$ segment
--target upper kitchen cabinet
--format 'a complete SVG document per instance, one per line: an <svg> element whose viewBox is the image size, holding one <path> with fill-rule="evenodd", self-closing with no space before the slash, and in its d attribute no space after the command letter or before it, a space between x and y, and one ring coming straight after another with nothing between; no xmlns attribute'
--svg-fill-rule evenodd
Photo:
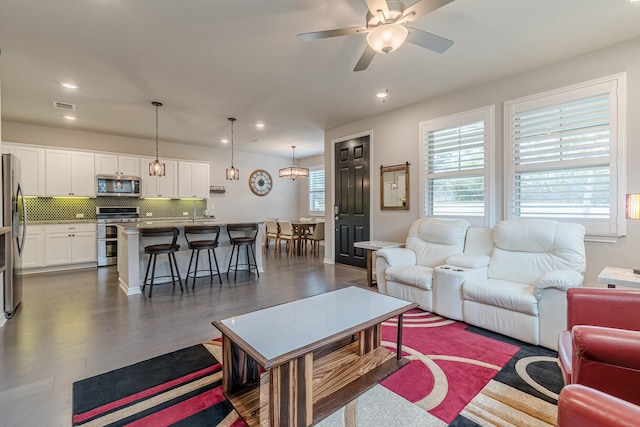
<svg viewBox="0 0 640 427"><path fill-rule="evenodd" d="M105 175L113 175L140 176L140 158L132 156L124 156L112 154L96 153L95 156L95 173L98 175L104 174Z"/></svg>
<svg viewBox="0 0 640 427"><path fill-rule="evenodd" d="M45 196L46 192L45 182L45 149L31 146L24 144L19 144L3 143L3 152L12 154L20 159L21 175L20 180L22 185L23 191L26 196Z"/></svg>
<svg viewBox="0 0 640 427"><path fill-rule="evenodd" d="M209 197L210 177L210 165L206 163L183 162L181 160L178 165L179 175L178 179L179 189L178 193L180 198L201 198L205 199Z"/></svg>
<svg viewBox="0 0 640 427"><path fill-rule="evenodd" d="M62 150L46 149L46 195L50 197L55 196L95 197L96 185L94 158L94 153Z"/></svg>
<svg viewBox="0 0 640 427"><path fill-rule="evenodd" d="M161 162L165 163L165 176L160 177L156 176L150 176L148 172L149 167L149 163L154 161L154 158L141 158L140 163L141 176L142 182L141 197L146 198L178 198L178 162L173 160L161 159Z"/></svg>

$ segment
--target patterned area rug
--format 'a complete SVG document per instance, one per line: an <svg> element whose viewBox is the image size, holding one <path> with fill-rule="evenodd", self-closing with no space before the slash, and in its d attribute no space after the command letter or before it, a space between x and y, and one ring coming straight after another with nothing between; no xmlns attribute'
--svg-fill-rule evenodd
<svg viewBox="0 0 640 427"><path fill-rule="evenodd" d="M418 310L404 314L403 353L410 363L319 423L322 427L383 426L555 426L557 397L563 383L554 351L527 344ZM220 369L221 351L219 342L211 341L74 383L73 388L73 426L113 425L158 426L226 426L239 427L245 425L222 394ZM395 350L396 323L393 319L383 324L382 335L383 345Z"/></svg>

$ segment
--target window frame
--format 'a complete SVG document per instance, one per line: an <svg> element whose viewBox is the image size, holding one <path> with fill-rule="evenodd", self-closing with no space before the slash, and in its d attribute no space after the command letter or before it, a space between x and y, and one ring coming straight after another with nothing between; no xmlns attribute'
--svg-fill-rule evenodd
<svg viewBox="0 0 640 427"><path fill-rule="evenodd" d="M626 177L626 72L611 75L504 102L504 217L508 219L530 218L550 219L548 216L544 218L528 216L522 217L515 215L514 199L516 168L513 160L515 147L514 138L514 119L516 112L533 110L547 106L557 105L604 93L605 87L608 91L610 109L609 128L610 135L609 174L609 219L570 218L552 217L557 221L580 223L584 225L588 236L593 236L593 241L602 238L617 237L626 235L625 207ZM558 171L567 169L566 163L558 163Z"/></svg>
<svg viewBox="0 0 640 427"><path fill-rule="evenodd" d="M425 121L419 123L419 158L421 162L419 169L419 194L420 218L431 216L465 219L473 226L488 227L493 226L495 222L495 149L495 106L493 104L471 110ZM484 199L484 215L480 216L458 215L428 215L425 208L428 202L426 193L427 183L427 176L426 165L428 160L424 142L426 133L472 123L484 121L484 165L483 169L484 185L483 195ZM461 172L459 176L466 176L467 172ZM454 177L455 173L449 176Z"/></svg>
<svg viewBox="0 0 640 427"><path fill-rule="evenodd" d="M310 171L309 176L307 187L307 208L309 216L321 217L325 216L326 208L326 169L322 166L318 166L316 167L310 167L309 170ZM325 197L325 209L321 211L319 210L312 210L311 207L312 193L323 193ZM312 174L316 172L322 172L323 174L324 187L320 190L312 190L311 188Z"/></svg>

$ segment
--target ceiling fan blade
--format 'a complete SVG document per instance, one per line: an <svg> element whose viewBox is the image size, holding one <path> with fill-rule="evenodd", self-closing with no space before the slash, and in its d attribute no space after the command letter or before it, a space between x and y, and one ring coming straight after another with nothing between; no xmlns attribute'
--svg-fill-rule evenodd
<svg viewBox="0 0 640 427"><path fill-rule="evenodd" d="M356 65L353 71L355 72L360 71L366 70L370 64L374 57L376 53L371 47L367 46Z"/></svg>
<svg viewBox="0 0 640 427"><path fill-rule="evenodd" d="M314 40L333 37L365 33L369 31L364 27L350 27L348 28L344 28L331 30L319 31L315 32L303 33L297 35L298 40L305 41Z"/></svg>
<svg viewBox="0 0 640 427"><path fill-rule="evenodd" d="M370 12L374 17L379 15L378 11L381 10L385 18L390 16L389 8L385 0L365 0Z"/></svg>
<svg viewBox="0 0 640 427"><path fill-rule="evenodd" d="M403 17L407 17L407 21L413 21L455 0L420 0L408 7L404 10Z"/></svg>
<svg viewBox="0 0 640 427"><path fill-rule="evenodd" d="M414 28L409 28L409 33L407 39L407 41L438 53L442 53L449 49L454 43L453 41L437 35Z"/></svg>

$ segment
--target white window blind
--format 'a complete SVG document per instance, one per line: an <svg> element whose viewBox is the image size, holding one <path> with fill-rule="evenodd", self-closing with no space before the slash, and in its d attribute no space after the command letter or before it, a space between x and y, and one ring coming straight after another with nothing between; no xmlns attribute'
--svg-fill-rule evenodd
<svg viewBox="0 0 640 427"><path fill-rule="evenodd" d="M309 213L323 214L325 210L325 173L324 169L311 169L309 176Z"/></svg>
<svg viewBox="0 0 640 427"><path fill-rule="evenodd" d="M487 199L488 179L487 143L492 137L493 106L423 123L421 131L422 135L423 183L424 216L450 216L474 218L475 225L486 225L490 215L490 207Z"/></svg>
<svg viewBox="0 0 640 427"><path fill-rule="evenodd" d="M618 111L617 84L616 80L560 91L514 103L505 103L506 119L510 122L507 147L510 151L509 161L508 216L514 218L532 218L563 219L586 224L588 233L617 233L616 222L618 197L616 160L618 137Z"/></svg>

